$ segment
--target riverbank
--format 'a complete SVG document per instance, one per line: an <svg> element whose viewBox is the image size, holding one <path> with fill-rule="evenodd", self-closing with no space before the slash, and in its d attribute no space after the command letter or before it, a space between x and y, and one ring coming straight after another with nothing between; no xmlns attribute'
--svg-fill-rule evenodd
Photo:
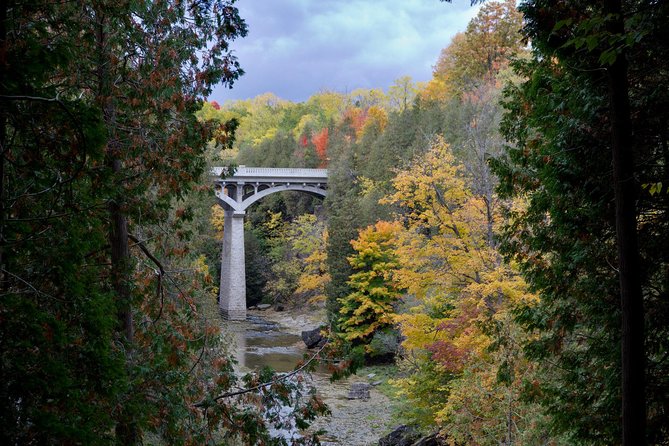
<svg viewBox="0 0 669 446"><path fill-rule="evenodd" d="M396 423L392 418L392 401L375 387L371 386L369 399L347 399L352 383L367 383L384 384L385 377L367 376L368 372L363 372L346 379L331 383L327 374L313 373L311 377L312 383L321 397L331 410L331 415L317 419L310 430L314 431L323 430L327 433L321 437L321 444L329 445L365 446L378 444L378 440L396 427ZM278 324L278 331L299 335L304 330L310 330L325 323L325 309L306 312L294 311L284 311L278 312L272 309L262 311L256 310L249 311L250 315Z"/></svg>

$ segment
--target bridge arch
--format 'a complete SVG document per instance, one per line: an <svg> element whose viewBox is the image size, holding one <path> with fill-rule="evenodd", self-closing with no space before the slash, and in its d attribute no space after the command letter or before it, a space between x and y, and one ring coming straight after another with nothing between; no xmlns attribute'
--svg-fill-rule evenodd
<svg viewBox="0 0 669 446"><path fill-rule="evenodd" d="M220 167L213 169L216 196L225 213L219 298L219 308L224 316L232 320L246 320L246 292L244 234L243 224L246 209L255 202L273 193L285 191L297 191L323 198L327 195L327 169L263 168L240 166L232 172Z"/></svg>

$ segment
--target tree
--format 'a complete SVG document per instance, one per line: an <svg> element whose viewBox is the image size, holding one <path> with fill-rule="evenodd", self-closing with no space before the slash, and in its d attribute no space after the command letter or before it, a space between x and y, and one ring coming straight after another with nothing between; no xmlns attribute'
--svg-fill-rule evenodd
<svg viewBox="0 0 669 446"><path fill-rule="evenodd" d="M534 61L518 68L529 79L522 87L509 93L506 134L518 147L509 151L511 160L499 169L506 194L530 196L529 208L515 216L515 223L506 230L506 252L520 261L528 279L542 295L541 314L525 314L528 326L542 331L545 340L554 345L548 350L567 371L554 374L570 393L548 404L557 427L571 433L579 441L632 444L660 443L668 430L656 415L666 403L658 370L666 370L666 360L655 353L661 344L650 331L666 331L666 309L656 298L666 292L656 266L665 262L666 252L649 247L666 228L653 217L664 213L663 198L640 193L638 178L653 184L666 174L664 159L666 143L666 114L659 110L667 103L664 95L656 96L653 90L666 83L666 75L649 68L661 66L667 51L660 22L668 17L666 6L633 2L620 3L603 1L588 5L586 10L579 1L553 5L530 1L521 8L527 23L525 30L535 49ZM580 394L566 380L587 369L598 386L606 387L602 399ZM597 417L580 423L562 415L589 412ZM642 117L657 113L648 126ZM644 398L644 382L652 392ZM571 306L571 315L565 314L565 305ZM650 429L645 433L646 411ZM562 393L556 386L550 394ZM622 411L615 408L622 399Z"/></svg>
<svg viewBox="0 0 669 446"><path fill-rule="evenodd" d="M417 87L410 76L404 76L395 80L395 82L388 90L388 98L391 108L401 112L409 108L413 101L418 91Z"/></svg>
<svg viewBox="0 0 669 446"><path fill-rule="evenodd" d="M532 368L522 356L519 346L525 336L513 320L512 313L517 306L532 306L538 301L512 266L503 263L495 241L489 234L489 228L497 229L502 222L499 201L494 194L491 199L475 187L475 180L468 177L446 143L438 137L427 153L414 159L410 166L399 172L393 182L395 192L383 200L397 204L407 229L400 234L397 252L399 266L394 274L396 283L418 302L395 318L400 326L410 371L407 379L397 380L403 395L421 410L412 414L420 423L437 425L456 441L484 444L512 444L539 431L528 416L535 409L522 401L522 383L534 376ZM422 401L428 394L433 396L429 402ZM417 379L425 382L414 388ZM471 390L473 384L480 392Z"/></svg>
<svg viewBox="0 0 669 446"><path fill-rule="evenodd" d="M497 74L506 67L511 59L523 50L523 46L520 37L522 25L522 15L516 7L516 2L512 0L485 3L475 18L469 23L465 32L456 34L449 46L443 49L433 71L432 89L438 97L450 93L456 95L475 88L479 85L493 81Z"/></svg>
<svg viewBox="0 0 669 446"><path fill-rule="evenodd" d="M325 288L330 279L326 266L327 256L326 252L327 234L324 221L312 214L304 214L296 219L288 230L288 239L300 262L301 271L296 292L306 296L309 303L323 302L326 300L325 293Z"/></svg>
<svg viewBox="0 0 669 446"><path fill-rule="evenodd" d="M231 39L245 35L247 29L230 0L204 2L14 2L4 2L0 8L1 73L0 80L0 342L2 443L11 444L138 444L146 432L154 433L170 444L211 442L215 433L270 440L260 414L238 409L238 401L224 393L237 383L230 362L216 346L217 332L202 321L195 300L211 291L210 276L199 256L188 257L188 227L193 210L182 200L206 168L204 152L217 127L194 116L214 83L231 84L242 72L227 47ZM242 398L248 403L258 395L248 391Z"/></svg>
<svg viewBox="0 0 669 446"><path fill-rule="evenodd" d="M319 161L319 167L323 168L327 166L327 160L328 130L327 126L312 136L312 142L314 145Z"/></svg>
<svg viewBox="0 0 669 446"><path fill-rule="evenodd" d="M395 286L393 275L398 266L395 242L400 227L399 223L379 222L360 231L358 239L350 241L356 253L348 258L353 270L348 282L353 292L340 300L340 321L338 327L344 339L354 345L363 345L367 354L375 354L370 344L374 335L393 327L394 306L401 295L401 290Z"/></svg>
<svg viewBox="0 0 669 446"><path fill-rule="evenodd" d="M1 144L2 226L3 313L17 323L28 318L40 321L41 329L3 327L3 357L26 357L26 362L14 365L4 361L3 403L9 442L41 442L45 435L63 442L111 441L110 420L116 424L116 441L129 444L139 442L139 431L155 413L139 403L151 386L139 389L134 383L143 375L136 355L146 346L136 343L134 318L141 313L140 288L135 281L139 250L130 251L130 237L138 241L144 227L164 217L171 201L203 171L204 164L198 159L213 128L193 116L213 82L232 82L240 74L239 65L227 50L228 41L245 33L245 25L229 2L198 4L91 2L82 3L6 2L1 9L3 58ZM49 334L43 347L28 356L25 350L45 329ZM55 368L30 365L51 362ZM77 386L80 397L69 396ZM201 60L192 57L202 49ZM18 385L25 380L34 386Z"/></svg>

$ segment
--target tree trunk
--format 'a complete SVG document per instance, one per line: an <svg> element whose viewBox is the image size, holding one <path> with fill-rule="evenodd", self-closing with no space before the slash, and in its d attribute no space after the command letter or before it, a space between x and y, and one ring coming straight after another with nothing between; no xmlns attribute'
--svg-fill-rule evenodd
<svg viewBox="0 0 669 446"><path fill-rule="evenodd" d="M129 278L130 257L128 240L128 221L123 209L123 185L120 181L115 186L114 194L108 206L109 214L109 243L111 251L111 283L115 294L119 332L124 341L126 350L126 363L130 360L134 335ZM112 76L110 69L112 56L106 28L108 24L103 11L96 11L97 26L98 64L97 68L98 80L98 97L101 104L108 135L108 140L105 154L107 166L113 173L113 181L119 181L123 167L120 144L116 135L116 112L113 101ZM123 446L140 444L140 434L131 414L122 407L116 418L116 443Z"/></svg>
<svg viewBox="0 0 669 446"><path fill-rule="evenodd" d="M117 298L118 318L120 330L127 344L132 343L134 336L133 322L131 308L131 296L130 289L128 285L129 263L128 226L127 219L122 210L122 204L118 200L122 194L118 194L117 198L109 204L110 226L109 241L111 249L111 270L112 284ZM112 171L116 174L120 173L123 165L119 159L114 159L110 161Z"/></svg>
<svg viewBox="0 0 669 446"><path fill-rule="evenodd" d="M5 235L5 204L4 200L5 194L5 156L7 148L6 143L6 107L4 101L0 101L0 289L4 290L8 288L8 284L6 281L6 276L4 270L5 266L5 243L4 239ZM0 49L5 50L7 43L6 39L7 35L6 26L8 5L4 1L0 9ZM0 95L4 95L5 75L5 71L0 69Z"/></svg>
<svg viewBox="0 0 669 446"><path fill-rule="evenodd" d="M629 89L627 76L628 66L623 52L607 70L612 140L615 201L615 211L622 320L622 416L623 446L645 445L645 381L644 320L643 297L641 287L637 236L636 207L637 190L634 175L634 150L629 99ZM605 0L605 13L614 14L610 24L610 31L615 35L622 35L624 31L624 24L622 20L622 9L620 0Z"/></svg>

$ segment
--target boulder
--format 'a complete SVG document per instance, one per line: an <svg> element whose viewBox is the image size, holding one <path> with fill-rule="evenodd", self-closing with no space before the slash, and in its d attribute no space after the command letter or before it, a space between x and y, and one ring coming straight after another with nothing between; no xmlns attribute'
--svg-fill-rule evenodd
<svg viewBox="0 0 669 446"><path fill-rule="evenodd" d="M384 437L381 438L378 443L379 446L412 446L414 442L420 439L420 434L414 426L402 425Z"/></svg>
<svg viewBox="0 0 669 446"><path fill-rule="evenodd" d="M354 383L352 384L348 394L348 399L365 399L365 400L370 398L370 388L371 388L370 384L361 382L359 383Z"/></svg>
<svg viewBox="0 0 669 446"><path fill-rule="evenodd" d="M311 349L312 348L319 348L323 346L326 342L326 338L322 336L321 331L323 327L319 327L312 330L304 331L301 332L301 337L307 348Z"/></svg>
<svg viewBox="0 0 669 446"><path fill-rule="evenodd" d="M270 308L271 306L271 304L259 304L258 306L257 304L257 309L260 310L266 310Z"/></svg>

